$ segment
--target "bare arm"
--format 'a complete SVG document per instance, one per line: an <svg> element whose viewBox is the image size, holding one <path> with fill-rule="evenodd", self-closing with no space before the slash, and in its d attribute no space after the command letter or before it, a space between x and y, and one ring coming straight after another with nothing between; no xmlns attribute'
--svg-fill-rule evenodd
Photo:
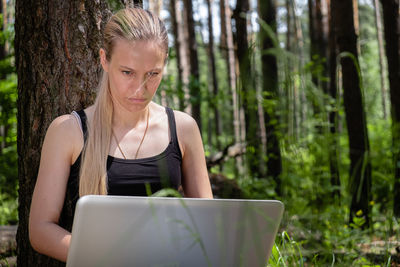
<svg viewBox="0 0 400 267"><path fill-rule="evenodd" d="M37 251L41 253L65 262L67 257L71 234L67 231L59 226L58 222L63 205L65 196L67 183L71 165L80 153L80 149L83 145L82 134L81 134L76 121L71 115L65 115L55 119L51 124L46 134L42 149L39 171L32 199L29 221L29 236L32 247Z"/></svg>
<svg viewBox="0 0 400 267"><path fill-rule="evenodd" d="M213 198L205 158L202 140L199 129L195 120L187 114L177 111L175 113L177 129L177 133L180 147L182 152L182 168L183 180L182 182L185 196L197 198Z"/></svg>

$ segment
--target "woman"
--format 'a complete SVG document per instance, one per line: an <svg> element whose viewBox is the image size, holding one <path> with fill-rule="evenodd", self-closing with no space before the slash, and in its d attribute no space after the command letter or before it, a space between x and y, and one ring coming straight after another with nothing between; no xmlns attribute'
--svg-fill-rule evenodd
<svg viewBox="0 0 400 267"><path fill-rule="evenodd" d="M33 248L39 252L62 261L66 261L71 235L72 219L77 199L81 196L89 194L145 195L165 187L183 188L185 197L213 198L207 172L202 142L196 122L187 114L169 109L152 102L153 97L161 81L168 50L168 39L165 27L161 20L147 11L135 8L118 11L110 20L105 28L103 48L99 50L103 74L95 104L82 111L58 117L50 125L43 144L39 172L33 195L29 223L29 236Z"/></svg>

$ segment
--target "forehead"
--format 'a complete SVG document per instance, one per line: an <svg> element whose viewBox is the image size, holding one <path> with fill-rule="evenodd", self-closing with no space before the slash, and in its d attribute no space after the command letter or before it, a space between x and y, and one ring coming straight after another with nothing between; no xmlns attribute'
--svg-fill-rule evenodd
<svg viewBox="0 0 400 267"><path fill-rule="evenodd" d="M164 65L166 54L159 44L153 41L138 41L116 40L112 53L111 58L111 65L119 65L126 66L133 69L137 69L146 68L144 69L162 68Z"/></svg>

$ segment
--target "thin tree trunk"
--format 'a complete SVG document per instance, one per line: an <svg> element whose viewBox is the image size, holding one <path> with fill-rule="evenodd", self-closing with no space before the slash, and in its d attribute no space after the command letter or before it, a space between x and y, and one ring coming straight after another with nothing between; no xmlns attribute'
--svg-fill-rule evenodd
<svg viewBox="0 0 400 267"><path fill-rule="evenodd" d="M220 13L220 19L221 23L220 24L221 28L220 37L220 50L223 58L226 59L228 58L228 53L227 34L227 18L230 22L230 17L228 18L227 9L229 9L229 4L228 0L221 0L219 1Z"/></svg>
<svg viewBox="0 0 400 267"><path fill-rule="evenodd" d="M350 209L350 222L352 222L354 217L361 212L367 222L364 226L370 226L370 212L369 203L371 199L371 167L369 151L369 142L367 128L366 118L361 90L361 74L357 70L358 61L357 44L357 38L354 27L354 22L353 5L351 1L331 1L331 11L334 18L335 26L335 33L341 57L343 92L344 104L349 140L350 162L350 194L352 198Z"/></svg>
<svg viewBox="0 0 400 267"><path fill-rule="evenodd" d="M143 0L120 0L122 4L126 7L134 7L138 6L139 7L143 7Z"/></svg>
<svg viewBox="0 0 400 267"><path fill-rule="evenodd" d="M238 0L233 16L235 20L236 29L237 51L236 49L239 67L241 91L240 95L243 96L243 105L245 124L245 133L247 152L246 154L248 170L251 175L255 177L261 177L260 168L260 158L259 133L257 107L257 95L252 75L253 73L250 57L251 58L248 39L249 38L247 28L247 14L249 11L249 0Z"/></svg>
<svg viewBox="0 0 400 267"><path fill-rule="evenodd" d="M234 131L235 143L244 143L243 136L241 133L241 124L239 100L239 96L237 90L237 83L236 72L237 62L235 59L235 52L231 21L232 13L229 4L228 0L220 0L221 15L221 25L224 24L225 26L221 26L221 47L224 51L224 46L226 50L226 64L228 72L229 85L231 92L232 96L233 126ZM244 175L243 161L243 157L240 155L235 158L236 162L236 168L237 172L236 175ZM224 42L223 36L225 31L226 37L226 44Z"/></svg>
<svg viewBox="0 0 400 267"><path fill-rule="evenodd" d="M187 28L188 30L188 44L189 52L190 72L191 78L190 76L189 89L191 98L192 114L198 125L201 132L202 127L201 118L201 91L199 79L199 68L198 57L196 36L195 29L195 25L193 17L193 9L191 0L184 0L185 11Z"/></svg>
<svg viewBox="0 0 400 267"><path fill-rule="evenodd" d="M399 0L381 0L382 7L383 11L386 54L388 66L390 90L391 107L392 129L393 154L394 170L395 175L394 180L394 205L393 209L395 217L400 217L400 46L400 28L399 5Z"/></svg>
<svg viewBox="0 0 400 267"><path fill-rule="evenodd" d="M183 81L182 64L180 46L181 48L180 31L179 29L180 25L178 22L180 17L176 14L180 14L179 9L179 0L170 0L169 10L170 14L172 28L172 32L174 37L174 44L176 60L177 70L177 83L176 85L177 89L177 93L179 105L179 109L182 110L184 109L184 102Z"/></svg>
<svg viewBox="0 0 400 267"><path fill-rule="evenodd" d="M354 27L356 36L358 37L360 36L359 21L359 15L358 4L358 0L352 0L353 2L353 7ZM358 55L361 55L361 49L360 44L357 38L357 51Z"/></svg>
<svg viewBox="0 0 400 267"><path fill-rule="evenodd" d="M17 0L15 8L16 19L15 24L15 59L18 77L18 156L19 198L19 223L17 235L17 263L19 267L30 266L63 266L64 264L35 252L30 245L28 234L28 221L31 198L37 175L40 158L40 152L45 133L50 123L55 117L84 107L94 100L100 70L98 54L101 42L101 31L109 15L106 2L97 0L88 0L84 2L56 0L52 1L38 0Z"/></svg>
<svg viewBox="0 0 400 267"><path fill-rule="evenodd" d="M150 0L148 1L149 5L149 10L158 16L160 16L160 13L162 9L163 3L163 1L161 0Z"/></svg>
<svg viewBox="0 0 400 267"><path fill-rule="evenodd" d="M382 104L383 116L386 121L387 118L386 95L386 93L387 89L385 84L386 70L384 66L384 45L383 41L382 20L380 10L379 0L373 0L373 4L375 8L375 20L377 35L378 44L379 52L379 65L380 71L381 93L381 98Z"/></svg>
<svg viewBox="0 0 400 267"><path fill-rule="evenodd" d="M327 28L323 13L321 0L308 0L309 14L310 50L310 58L315 64L316 68L312 72L312 80L315 85L317 89L321 89L323 93L327 93L327 89L328 85L325 78L328 76L328 68L326 59L328 54L327 49L327 34L326 30ZM323 109L319 106L323 99L317 99L317 101L313 101L314 107L313 105L315 116L323 120L324 121ZM322 134L322 128L319 124L316 129ZM322 72L318 72L316 69L322 67ZM314 97L319 98L319 94L318 94Z"/></svg>
<svg viewBox="0 0 400 267"><path fill-rule="evenodd" d="M273 106L266 106L264 103L264 117L267 136L267 145L266 149L267 163L267 176L273 178L276 184L276 191L278 195L281 195L281 181L280 177L282 172L282 164L279 140L278 135L279 119L276 110ZM263 77L262 89L267 103L278 101L278 72L276 55L266 54L262 54L261 60ZM276 34L276 29L277 25L276 18L276 5L274 0L258 0L259 15L262 20L271 27L272 31ZM260 32L261 50L265 51L274 47L274 43L271 37L261 27Z"/></svg>
<svg viewBox="0 0 400 267"><path fill-rule="evenodd" d="M207 0L208 16L208 25L209 39L208 46L209 64L211 68L212 86L212 98L211 105L214 112L214 122L216 141L216 147L220 150L221 146L219 139L222 132L222 128L219 111L218 110L219 105L218 88L218 82L216 72L216 66L214 52L214 38L213 33L214 35L213 27L212 10L211 6L212 4L212 0Z"/></svg>
<svg viewBox="0 0 400 267"><path fill-rule="evenodd" d="M297 91L295 86L294 90L294 109L296 113L295 117L297 118L295 123L296 127L296 137L299 138L304 131L302 126L306 120L307 108L305 104L307 102L304 90L305 86L304 83L304 79L299 79L302 84ZM303 68L304 64L304 41L301 22L299 18L296 16L296 12L297 8L296 5L296 1L292 1L292 11L294 15L295 38L295 42L297 46L296 54L299 56L298 69L300 72Z"/></svg>
<svg viewBox="0 0 400 267"><path fill-rule="evenodd" d="M340 199L340 178L338 162L338 148L337 133L338 107L332 109L329 113L329 131L331 135L329 139L329 147L330 169L330 181L332 188L333 186L332 197ZM336 104L338 99L337 92L337 75L336 77L337 69L337 63L336 59L338 54L337 49L334 27L335 23L334 20L334 16L332 16L331 10L329 7L329 40L328 42L329 54L328 58L329 64L328 64L330 81L329 79L329 95L334 101ZM330 6L330 0L328 0L328 5Z"/></svg>

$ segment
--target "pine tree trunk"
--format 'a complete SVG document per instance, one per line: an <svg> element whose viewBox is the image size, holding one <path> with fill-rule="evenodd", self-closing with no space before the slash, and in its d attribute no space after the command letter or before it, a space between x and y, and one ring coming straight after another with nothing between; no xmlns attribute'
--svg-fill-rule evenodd
<svg viewBox="0 0 400 267"><path fill-rule="evenodd" d="M18 77L18 141L19 203L19 223L17 237L18 266L62 266L65 265L35 252L30 245L28 234L28 222L31 199L38 171L41 148L45 133L50 123L56 116L80 109L86 106L94 100L100 68L98 55L101 41L101 30L109 15L106 3L98 0L74 1L17 0L15 12L16 16L15 29L15 58Z"/></svg>
<svg viewBox="0 0 400 267"><path fill-rule="evenodd" d="M332 188L333 186L332 197L340 199L340 178L338 162L338 152L337 129L337 124L338 116L337 109L333 108L329 113L329 131L331 135L329 139L329 148L330 170L330 181ZM334 24L335 26L334 18L331 13L330 0L328 1L329 11L329 38L328 45L329 51L328 62L329 76L330 78L328 87L329 89L329 96L337 103L337 70L337 66L336 59L338 54L337 51L337 47L335 37Z"/></svg>
<svg viewBox="0 0 400 267"><path fill-rule="evenodd" d="M221 21L220 28L220 50L223 58L226 59L228 58L228 54L227 35L227 23L226 25L227 18L226 9L229 8L229 4L227 0L221 0L219 1L220 20Z"/></svg>
<svg viewBox="0 0 400 267"><path fill-rule="evenodd" d="M143 0L120 0L122 4L126 7L137 7L135 6L143 7Z"/></svg>
<svg viewBox="0 0 400 267"><path fill-rule="evenodd" d="M186 17L186 21L188 32L188 44L189 52L190 72L190 76L189 88L191 100L192 112L192 116L196 121L199 127L200 131L202 130L201 115L201 91L199 77L199 68L198 57L196 36L195 29L195 25L193 17L193 8L191 0L183 0L184 4Z"/></svg>
<svg viewBox="0 0 400 267"><path fill-rule="evenodd" d="M237 80L237 70L236 72L237 63L235 59L235 52L231 20L232 14L229 4L228 0L220 0L221 26L221 49L226 51L225 56L226 64L228 72L229 87L231 91L232 97L232 102L233 120L232 122L234 131L235 143L243 143L241 132L241 127L244 127L241 124L240 114L239 97L236 84ZM236 164L236 168L235 172L237 171L236 175L244 175L243 161L243 157L240 155L235 158Z"/></svg>
<svg viewBox="0 0 400 267"><path fill-rule="evenodd" d="M211 105L214 112L214 125L215 131L214 136L216 136L216 146L219 151L221 147L219 138L222 132L222 128L219 111L218 110L219 105L218 88L218 83L216 71L216 65L214 53L214 39L213 22L212 15L213 17L211 5L212 5L212 0L207 0L208 16L208 23L209 41L208 46L209 64L211 68L212 86L212 98Z"/></svg>
<svg viewBox="0 0 400 267"><path fill-rule="evenodd" d="M162 4L163 4L162 0L150 0L148 1L149 5L149 9L152 13L158 15L156 16L160 16L160 13L162 9Z"/></svg>
<svg viewBox="0 0 400 267"><path fill-rule="evenodd" d="M305 92L304 88L306 87L302 78L299 83L303 83L298 89L295 84L293 96L294 96L293 107L295 114L295 119L296 137L299 138L303 132L304 127L302 126L306 120L307 109ZM297 68L300 73L304 67L304 61L304 41L302 27L300 19L296 16L294 16L295 44L296 44L295 48L295 52L298 56L299 60ZM295 14L297 9L296 5L296 1L291 0L292 13Z"/></svg>
<svg viewBox="0 0 400 267"><path fill-rule="evenodd" d="M394 183L394 206L393 208L395 217L400 217L400 46L400 29L399 6L399 0L381 0L382 7L383 11L384 25L385 44L388 67L390 88L391 110L392 125L393 159L395 172Z"/></svg>
<svg viewBox="0 0 400 267"><path fill-rule="evenodd" d="M260 144L258 121L256 91L252 77L253 72L250 57L251 57L249 47L247 26L247 14L249 11L249 0L238 0L233 16L235 20L237 49L236 51L239 65L240 89L241 93L240 94L243 98L243 105L245 125L245 137L247 150L246 155L249 174L255 177L261 177L260 168L260 151L259 142Z"/></svg>
<svg viewBox="0 0 400 267"><path fill-rule="evenodd" d="M178 75L177 84L177 93L179 105L179 110L185 110L185 86L188 82L188 70L186 70L188 66L186 58L187 58L186 53L184 38L182 21L181 14L179 7L180 0L170 0L170 4L169 8L171 17L172 30L174 38L174 45L177 64L177 77Z"/></svg>
<svg viewBox="0 0 400 267"><path fill-rule="evenodd" d="M342 76L344 105L349 139L350 162L350 186L349 186L352 199L350 209L350 223L360 210L366 221L365 227L370 225L370 212L369 203L371 199L371 167L369 151L369 143L366 119L360 85L361 73L358 73L356 63L358 66L357 38L354 27L353 10L353 6L352 1L331 1L331 9L335 24L335 33L337 42L341 56Z"/></svg>
<svg viewBox="0 0 400 267"><path fill-rule="evenodd" d="M380 71L381 93L381 100L382 104L383 116L386 121L387 118L386 97L386 91L387 91L385 83L386 71L385 67L384 66L384 45L383 41L382 22L380 9L379 0L373 0L373 2L375 9L375 23L376 27L378 44L379 52L379 67Z"/></svg>
<svg viewBox="0 0 400 267"><path fill-rule="evenodd" d="M281 183L280 176L282 172L282 164L279 140L278 135L279 119L276 110L273 106L268 106L264 104L264 117L267 136L267 145L266 149L267 161L267 176L273 178L276 184L276 191L278 195L281 195ZM262 54L261 60L262 68L262 84L264 99L269 103L276 101L278 101L278 73L276 56L272 54ZM276 34L276 7L275 0L262 0L258 1L259 15L261 19L271 27L272 31ZM260 32L261 50L265 51L274 47L273 41L261 27Z"/></svg>

